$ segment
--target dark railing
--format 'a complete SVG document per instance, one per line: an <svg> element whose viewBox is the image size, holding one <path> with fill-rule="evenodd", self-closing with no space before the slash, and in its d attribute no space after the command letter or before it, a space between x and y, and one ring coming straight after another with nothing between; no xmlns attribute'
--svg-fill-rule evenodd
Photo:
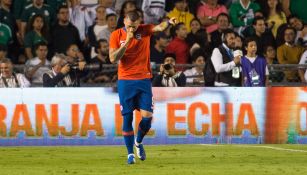
<svg viewBox="0 0 307 175"><path fill-rule="evenodd" d="M284 77L283 71L299 71L297 70L302 69L306 70L307 68L307 64L297 65L299 64L269 64L268 67L270 74L271 75L275 75L276 76L271 79L270 78L269 86L307 86L307 83L297 82L288 82ZM112 87L116 86L116 82L91 83L84 83L84 82L80 85L83 87ZM103 65L101 72L102 73L116 73L117 71L117 65L113 64L109 64L111 65ZM190 64L178 64L174 67L179 70L185 70L191 68L196 65ZM151 64L152 68L153 74L154 75L158 74L160 70L160 64ZM24 65L15 65L15 71L18 72L23 73L24 69ZM192 84L187 84L186 86L190 87L194 87L196 85ZM199 77L201 76L191 76L186 78L192 78ZM31 86L38 87L42 85L35 85L35 84ZM299 79L299 77L296 78Z"/></svg>

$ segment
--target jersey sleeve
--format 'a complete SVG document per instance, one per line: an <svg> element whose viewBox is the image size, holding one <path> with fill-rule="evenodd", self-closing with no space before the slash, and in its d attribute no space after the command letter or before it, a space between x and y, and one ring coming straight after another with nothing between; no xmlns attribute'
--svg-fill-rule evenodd
<svg viewBox="0 0 307 175"><path fill-rule="evenodd" d="M119 36L118 31L114 31L113 33L112 31L109 42L109 47L112 49L116 49L120 47L119 38Z"/></svg>
<svg viewBox="0 0 307 175"><path fill-rule="evenodd" d="M143 27L143 31L145 34L146 35L152 35L153 33L153 28L156 26L154 25L151 24L142 26Z"/></svg>

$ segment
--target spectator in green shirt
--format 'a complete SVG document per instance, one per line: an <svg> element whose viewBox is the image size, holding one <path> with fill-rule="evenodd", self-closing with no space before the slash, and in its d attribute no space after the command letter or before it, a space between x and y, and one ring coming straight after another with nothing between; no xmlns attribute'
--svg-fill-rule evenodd
<svg viewBox="0 0 307 175"><path fill-rule="evenodd" d="M247 26L252 24L254 17L255 12L260 11L260 7L259 4L255 3L250 0L239 0L238 2L234 3L230 6L229 13L231 20L231 22L235 28L238 28Z"/></svg>
<svg viewBox="0 0 307 175"><path fill-rule="evenodd" d="M68 5L66 0L45 0L45 4L48 4L54 12L56 12L59 6L64 5Z"/></svg>
<svg viewBox="0 0 307 175"><path fill-rule="evenodd" d="M8 25L5 24L0 22L0 44L6 45L7 46L12 40L12 34L11 30Z"/></svg>
<svg viewBox="0 0 307 175"><path fill-rule="evenodd" d="M45 22L44 20L44 16L39 14L35 14L30 20L30 21L27 26L27 32L24 39L24 44L26 57L29 59L33 58L35 56L35 52L34 47L37 43L43 42L41 41L48 43L49 37L49 32L48 27Z"/></svg>
<svg viewBox="0 0 307 175"><path fill-rule="evenodd" d="M22 23L21 24L21 34L22 38L24 38L25 30L27 22L29 22L30 18L34 15L36 14L40 14L43 15L48 26L49 26L53 23L55 15L54 11L51 9L49 5L47 5L43 4L43 0L33 0L33 3L25 8L22 14L21 19Z"/></svg>
<svg viewBox="0 0 307 175"><path fill-rule="evenodd" d="M14 0L13 5L13 9L12 9L14 17L15 17L19 30L21 30L21 17L22 13L25 8L26 7L31 4L32 4L32 0Z"/></svg>

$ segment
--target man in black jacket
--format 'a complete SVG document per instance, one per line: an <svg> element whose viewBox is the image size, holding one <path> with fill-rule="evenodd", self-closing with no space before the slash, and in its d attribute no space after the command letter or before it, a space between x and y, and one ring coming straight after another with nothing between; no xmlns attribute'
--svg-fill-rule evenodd
<svg viewBox="0 0 307 175"><path fill-rule="evenodd" d="M71 45L76 44L79 48L83 48L82 47L80 36L78 30L74 25L69 22L69 10L67 6L60 6L58 10L57 15L58 20L56 24L53 27L51 31L51 37L52 41L51 42L52 49L52 53L65 53L67 48Z"/></svg>
<svg viewBox="0 0 307 175"><path fill-rule="evenodd" d="M73 82L70 77L68 73L70 72L70 67L65 60L65 56L61 54L60 54L53 56L51 63L52 69L49 71L43 74L43 87L68 87L73 85Z"/></svg>

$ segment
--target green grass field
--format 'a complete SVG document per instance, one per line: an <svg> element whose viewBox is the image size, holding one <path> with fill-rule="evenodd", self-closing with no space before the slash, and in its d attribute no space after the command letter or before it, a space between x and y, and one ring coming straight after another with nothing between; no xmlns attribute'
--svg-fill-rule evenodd
<svg viewBox="0 0 307 175"><path fill-rule="evenodd" d="M137 163L133 165L126 165L126 151L124 146L106 146L84 147L0 147L0 175L43 175L52 174L57 175L61 174L88 175L122 174L145 175L172 175L170 174L183 175L203 174L218 175L234 174L243 175L257 175L261 174L274 175L283 175L287 174L292 175L302 175L307 174L307 145L222 145L218 146L210 145L170 145L168 146L146 146L147 156L147 160L142 162L137 159ZM283 148L279 150L274 148Z"/></svg>

